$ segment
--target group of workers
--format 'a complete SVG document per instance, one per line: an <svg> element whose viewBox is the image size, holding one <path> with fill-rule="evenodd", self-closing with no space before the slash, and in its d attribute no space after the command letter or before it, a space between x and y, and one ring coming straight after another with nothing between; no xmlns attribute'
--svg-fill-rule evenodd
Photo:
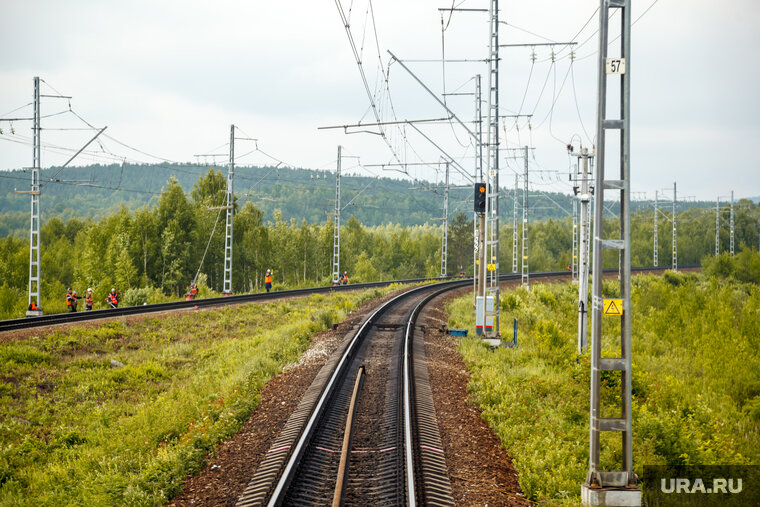
<svg viewBox="0 0 760 507"><path fill-rule="evenodd" d="M84 296L78 296L76 291L68 288L66 296L66 302L69 312L77 312L78 300L84 298L85 300L85 311L91 311L93 308L93 288L88 288ZM108 304L110 308L117 308L119 303L119 296L114 287L110 292L104 300Z"/></svg>
<svg viewBox="0 0 760 507"><path fill-rule="evenodd" d="M78 296L76 291L68 287L66 295L66 304L70 312L77 312L78 300L84 298L85 300L85 311L91 311L93 308L93 288L88 288L84 296ZM120 298L114 287L104 300L108 304L110 308L118 308ZM267 269L264 280L266 292L270 292L272 288L273 278L273 273L271 269ZM196 283L192 282L188 293L194 297L198 292L198 288ZM348 285L348 279L347 272L344 272L339 278L339 283L343 285ZM38 310L36 305L33 301L29 309L34 310Z"/></svg>

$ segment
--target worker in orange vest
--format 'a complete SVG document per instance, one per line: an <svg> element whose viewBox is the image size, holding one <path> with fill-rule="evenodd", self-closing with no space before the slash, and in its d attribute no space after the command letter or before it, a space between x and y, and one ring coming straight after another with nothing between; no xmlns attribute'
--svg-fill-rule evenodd
<svg viewBox="0 0 760 507"><path fill-rule="evenodd" d="M342 285L347 285L348 283L348 279L347 272L344 271L343 275L341 276L340 281Z"/></svg>
<svg viewBox="0 0 760 507"><path fill-rule="evenodd" d="M266 292L270 292L270 291L272 287L272 271L268 269L265 276L265 286Z"/></svg>
<svg viewBox="0 0 760 507"><path fill-rule="evenodd" d="M88 289L85 296L85 311L91 311L93 307L93 301L92 288L88 288Z"/></svg>
<svg viewBox="0 0 760 507"><path fill-rule="evenodd" d="M189 294L193 296L197 295L198 291L197 285L196 283L192 283L190 289Z"/></svg>
<svg viewBox="0 0 760 507"><path fill-rule="evenodd" d="M70 288L67 289L66 298L66 303L67 307L71 312L71 299L72 289Z"/></svg>
<svg viewBox="0 0 760 507"><path fill-rule="evenodd" d="M77 310L78 299L80 299L80 297L76 295L76 291L72 291L67 297L67 304L69 307L69 311L72 312L76 312Z"/></svg>
<svg viewBox="0 0 760 507"><path fill-rule="evenodd" d="M109 304L111 308L117 308L119 303L119 298L115 288L112 288L111 291L105 299L105 301Z"/></svg>

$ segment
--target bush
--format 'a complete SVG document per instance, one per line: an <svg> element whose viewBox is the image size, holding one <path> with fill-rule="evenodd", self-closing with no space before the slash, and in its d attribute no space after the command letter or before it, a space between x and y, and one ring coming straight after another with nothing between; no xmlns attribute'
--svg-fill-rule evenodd
<svg viewBox="0 0 760 507"><path fill-rule="evenodd" d="M732 258L729 252L725 252L716 257L716 256L705 257L702 261L703 273L711 277L722 278L735 278L737 281L756 284L760 284L760 253L755 250L751 250L744 248Z"/></svg>
<svg viewBox="0 0 760 507"><path fill-rule="evenodd" d="M141 288L131 288L125 291L121 296L121 306L139 306L145 304L151 304L164 302L168 300L166 296L165 297L160 289L146 287Z"/></svg>

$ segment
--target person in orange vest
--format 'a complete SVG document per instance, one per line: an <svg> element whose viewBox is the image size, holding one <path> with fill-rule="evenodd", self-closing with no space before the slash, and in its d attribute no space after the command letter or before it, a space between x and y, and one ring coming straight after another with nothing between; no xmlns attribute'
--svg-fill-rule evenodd
<svg viewBox="0 0 760 507"><path fill-rule="evenodd" d="M272 271L268 269L265 276L265 286L266 292L270 292L270 291L272 287Z"/></svg>
<svg viewBox="0 0 760 507"><path fill-rule="evenodd" d="M192 283L190 287L190 289L189 294L193 296L197 295L198 291L197 285L196 283Z"/></svg>
<svg viewBox="0 0 760 507"><path fill-rule="evenodd" d="M39 310L38 309L38 307L35 301L32 301L28 307L28 310L35 311Z"/></svg>
<svg viewBox="0 0 760 507"><path fill-rule="evenodd" d="M80 297L76 295L76 291L72 291L67 297L67 303L69 307L70 312L76 312L77 310L78 299L80 299Z"/></svg>
<svg viewBox="0 0 760 507"><path fill-rule="evenodd" d="M92 288L88 288L88 289L85 296L85 311L91 311L93 307L93 301Z"/></svg>
<svg viewBox="0 0 760 507"><path fill-rule="evenodd" d="M117 308L119 303L119 297L115 289L116 288L112 288L111 291L105 299L105 301L109 304L111 308Z"/></svg>
<svg viewBox="0 0 760 507"><path fill-rule="evenodd" d="M344 271L343 275L341 276L340 281L342 285L347 285L348 283L348 279L347 272Z"/></svg>
<svg viewBox="0 0 760 507"><path fill-rule="evenodd" d="M66 303L67 307L71 312L71 299L72 289L70 288L67 289L66 298Z"/></svg>

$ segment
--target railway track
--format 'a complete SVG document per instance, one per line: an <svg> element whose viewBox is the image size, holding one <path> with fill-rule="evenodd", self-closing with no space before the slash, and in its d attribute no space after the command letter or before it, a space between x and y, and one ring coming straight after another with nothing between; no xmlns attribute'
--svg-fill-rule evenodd
<svg viewBox="0 0 760 507"><path fill-rule="evenodd" d="M82 322L127 316L186 309L219 306L259 301L263 302L290 297L295 297L317 293L327 293L335 291L352 290L387 286L391 284L411 284L440 279L419 278L415 279L333 286L288 290L266 293L243 294L224 297L211 298L136 306L81 312L54 314L32 317L4 320L0 321L0 332L34 328L69 323ZM531 273L530 278L539 278L549 276L570 276L567 271ZM632 272L653 271L664 271L669 268L642 267L644 268L633 268ZM516 275L508 274L500 277L501 281L514 279ZM700 266L684 266L682 270L697 268ZM472 277L458 280L472 282Z"/></svg>
<svg viewBox="0 0 760 507"><path fill-rule="evenodd" d="M428 378L423 336L424 327L416 324L417 318L427 302L444 292L471 284L471 280L457 280L410 290L380 306L354 331L348 335L343 345L321 370L265 456L237 502L239 507L290 505L454 505ZM534 279L566 277L566 272L535 273ZM519 273L501 276L503 281L520 279Z"/></svg>
<svg viewBox="0 0 760 507"><path fill-rule="evenodd" d="M327 293L336 291L353 290L377 287L384 287L394 283L401 284L407 284L418 283L431 280L426 278L368 283L288 290L266 293L243 294L224 297L211 298L136 306L129 306L113 309L96 310L87 312L74 312L6 320L0 321L0 332L69 323L81 322L127 316L186 309L219 306L260 301L268 301L285 298L302 296L317 293Z"/></svg>
<svg viewBox="0 0 760 507"><path fill-rule="evenodd" d="M328 503L358 505L453 505L444 452L440 440L427 374L422 328L415 322L425 304L437 295L453 288L470 286L472 279L457 279L411 289L380 307L350 335L338 353L328 361L271 447L238 501L238 505L320 505ZM383 282L239 296L74 314L67 314L0 322L0 332L3 324L27 324L17 328L171 310L189 307L223 305L304 295L313 293L383 286L393 282ZM530 274L533 279L564 277L570 275L565 271ZM520 280L520 274L501 276L501 281ZM635 271L646 271L654 268L642 268Z"/></svg>
<svg viewBox="0 0 760 507"><path fill-rule="evenodd" d="M417 505L454 505L427 378L421 327L416 324L417 317L426 303L443 292L468 285L469 281L456 280L409 290L379 307L348 337L343 346L322 369L268 452L236 505L242 506L263 505Z"/></svg>

